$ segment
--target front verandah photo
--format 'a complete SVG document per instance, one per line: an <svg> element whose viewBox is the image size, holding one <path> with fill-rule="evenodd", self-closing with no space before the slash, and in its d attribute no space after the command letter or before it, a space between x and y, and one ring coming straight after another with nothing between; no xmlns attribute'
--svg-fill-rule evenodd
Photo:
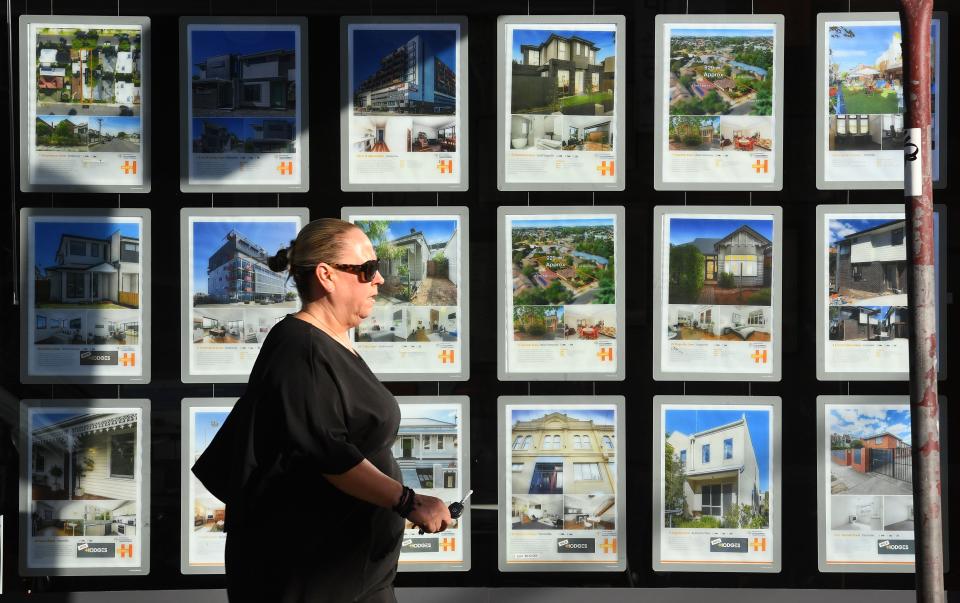
<svg viewBox="0 0 960 603"><path fill-rule="evenodd" d="M614 114L614 87L616 67L615 31L566 29L526 29L515 27L512 36L512 56L510 112L514 114L553 114L595 116Z"/></svg>
<svg viewBox="0 0 960 603"><path fill-rule="evenodd" d="M828 423L830 442L830 493L852 495L912 495L911 424L909 408L903 405L886 407L875 405L866 405L857 407L831 408L828 415Z"/></svg>
<svg viewBox="0 0 960 603"><path fill-rule="evenodd" d="M669 232L668 303L677 304L770 306L773 265L773 221L761 219L742 220L722 218L669 218Z"/></svg>
<svg viewBox="0 0 960 603"><path fill-rule="evenodd" d="M693 528L762 529L770 527L770 410L706 410L686 409L666 409L664 413L663 482L663 526L669 528Z"/></svg>

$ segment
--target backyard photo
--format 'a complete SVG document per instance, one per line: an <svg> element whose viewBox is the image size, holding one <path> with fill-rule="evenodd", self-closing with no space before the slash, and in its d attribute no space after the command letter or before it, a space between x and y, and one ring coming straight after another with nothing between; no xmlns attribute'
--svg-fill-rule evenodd
<svg viewBox="0 0 960 603"><path fill-rule="evenodd" d="M828 26L828 45L827 56L829 95L829 113L836 115L896 114L904 112L903 65L900 25L896 23L864 25L852 23ZM932 69L931 82L935 87L935 74Z"/></svg>
<svg viewBox="0 0 960 603"><path fill-rule="evenodd" d="M909 406L904 405L891 407L871 404L861 406L828 408L827 423L830 441L830 491L832 495L899 495L912 496L911 422ZM831 504L837 504L834 496Z"/></svg>
<svg viewBox="0 0 960 603"><path fill-rule="evenodd" d="M358 219L354 222L369 238L379 260L379 271L384 281L378 288L375 305L454 306L459 305L459 283L460 239L457 219L399 218L374 220ZM426 324L423 316L417 317Z"/></svg>
<svg viewBox="0 0 960 603"><path fill-rule="evenodd" d="M194 533L223 533L225 524L225 504L209 493L202 483L191 473L190 477L192 486L193 522L192 529ZM191 465L200 457L224 423L229 412L228 410L198 410L193 413L192 437L193 447Z"/></svg>
<svg viewBox="0 0 960 603"><path fill-rule="evenodd" d="M749 115L768 116L773 114L774 48L775 32L773 28L756 29L729 27L713 28L671 28L669 40L669 110L670 115Z"/></svg>
<svg viewBox="0 0 960 603"><path fill-rule="evenodd" d="M513 302L515 306L536 305L615 304L615 243L614 218L570 218L566 219L514 219L511 226L512 274Z"/></svg>
<svg viewBox="0 0 960 603"><path fill-rule="evenodd" d="M36 116L35 127L35 145L37 151L76 151L136 153L140 151L140 142L141 138L139 117L59 116L47 115Z"/></svg>
<svg viewBox="0 0 960 603"><path fill-rule="evenodd" d="M269 306L296 309L299 304L294 282L284 274L272 271L267 264L267 260L296 237L298 226L297 221L194 221L192 225L192 307L208 309L251 306L258 307Z"/></svg>
<svg viewBox="0 0 960 603"><path fill-rule="evenodd" d="M765 529L770 527L770 449L771 443L770 424L771 410L714 410L669 408L664 410L663 507L663 526L669 528Z"/></svg>
<svg viewBox="0 0 960 603"><path fill-rule="evenodd" d="M456 111L457 75L457 31L453 29L367 29L354 26L351 30L352 102L354 115L429 115L444 114L453 115Z"/></svg>
<svg viewBox="0 0 960 603"><path fill-rule="evenodd" d="M750 306L715 305L716 306L678 305L671 304L668 309L667 340L713 340L736 341L771 341L770 325L771 310L769 306L754 307Z"/></svg>
<svg viewBox="0 0 960 603"><path fill-rule="evenodd" d="M38 329L56 328L52 325L41 325L41 314L61 322L57 327L66 328L64 320L71 324L80 320L79 309L118 310L139 308L141 287L140 224L135 222L77 221L73 222L35 222L33 243L34 305L39 310L74 310L55 315L38 313Z"/></svg>
<svg viewBox="0 0 960 603"><path fill-rule="evenodd" d="M189 34L190 83L192 117L296 117L297 85L296 34L292 25L290 30L241 29L201 30L192 25Z"/></svg>
<svg viewBox="0 0 960 603"><path fill-rule="evenodd" d="M140 114L141 92L141 34L139 28L120 29L108 28L79 29L73 28L38 27L36 41L36 62L37 114L68 116L132 116ZM139 117L134 128L139 132Z"/></svg>
<svg viewBox="0 0 960 603"><path fill-rule="evenodd" d="M898 307L905 310L907 304L907 260L905 235L906 224L904 219L865 219L851 216L846 218L832 218L828 220L828 251L829 304L833 306Z"/></svg>
<svg viewBox="0 0 960 603"><path fill-rule="evenodd" d="M561 30L514 28L512 32L511 113L556 114L588 116L613 115L616 68L615 31L565 29Z"/></svg>
<svg viewBox="0 0 960 603"><path fill-rule="evenodd" d="M770 306L773 265L773 221L768 219L687 218L669 218L669 304Z"/></svg>

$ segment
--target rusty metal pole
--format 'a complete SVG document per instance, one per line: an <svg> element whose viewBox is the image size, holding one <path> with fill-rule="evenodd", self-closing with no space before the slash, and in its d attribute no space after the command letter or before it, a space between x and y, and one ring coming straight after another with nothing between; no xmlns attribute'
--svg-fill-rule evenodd
<svg viewBox="0 0 960 603"><path fill-rule="evenodd" d="M915 540L915 558L917 601L921 603L942 603L944 599L943 570L939 420L937 382L937 343L935 325L935 289L931 146L931 28L933 0L900 0L903 61L902 82L905 106L904 178L905 212L910 241L908 248L909 268L908 274L910 383Z"/></svg>

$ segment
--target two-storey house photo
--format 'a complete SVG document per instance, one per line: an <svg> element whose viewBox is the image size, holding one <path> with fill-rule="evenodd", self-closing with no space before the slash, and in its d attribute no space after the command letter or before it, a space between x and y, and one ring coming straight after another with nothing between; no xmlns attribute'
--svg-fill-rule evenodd
<svg viewBox="0 0 960 603"><path fill-rule="evenodd" d="M517 27L513 31L510 111L513 115L518 113L579 115L584 116L614 115L614 91L611 83L615 75L615 62L608 60L615 57L615 32L600 30L583 31L575 29L525 29Z"/></svg>
<svg viewBox="0 0 960 603"><path fill-rule="evenodd" d="M676 528L709 527L744 528L769 528L770 440L770 410L716 410L681 408L665 410L664 474L664 526Z"/></svg>
<svg viewBox="0 0 960 603"><path fill-rule="evenodd" d="M905 219L858 219L852 217L848 219L829 219L829 258L830 304L838 306L907 306L907 268Z"/></svg>

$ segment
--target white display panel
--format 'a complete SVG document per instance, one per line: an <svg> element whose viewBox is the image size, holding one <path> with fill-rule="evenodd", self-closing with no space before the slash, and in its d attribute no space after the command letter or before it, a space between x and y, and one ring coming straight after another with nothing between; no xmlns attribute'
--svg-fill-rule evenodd
<svg viewBox="0 0 960 603"><path fill-rule="evenodd" d="M21 309L21 380L25 383L148 383L150 379L149 343L150 339L150 211L146 209L49 209L23 208L20 217L21 283L24 299Z"/></svg>
<svg viewBox="0 0 960 603"><path fill-rule="evenodd" d="M914 572L915 554L911 420L910 402L908 396L818 396L817 401L818 438L817 443L818 538L819 568L820 572ZM945 500L941 503L945 551L948 528L946 520L947 505ZM946 458L946 431L941 431L941 458ZM946 463L941 470L942 492L947 493ZM945 398L939 397L941 424L945 424Z"/></svg>
<svg viewBox="0 0 960 603"><path fill-rule="evenodd" d="M286 316L299 310L300 304L293 279L287 279L287 272L277 273L269 269L266 262L281 248L287 247L308 220L308 210L304 208L183 208L181 212L181 350L181 381L187 382L238 383L246 382L264 340L272 327Z"/></svg>
<svg viewBox="0 0 960 603"><path fill-rule="evenodd" d="M780 15L699 15L656 15L656 26L655 186L656 190L782 190L783 77L784 17Z"/></svg>
<svg viewBox="0 0 960 603"><path fill-rule="evenodd" d="M655 484L653 518L653 569L658 571L748 572L780 572L780 518L780 399L775 397L656 396L654 400L653 435L653 464Z"/></svg>
<svg viewBox="0 0 960 603"><path fill-rule="evenodd" d="M466 17L342 17L341 23L341 188L345 191L428 190L465 191L468 185L467 101L468 97Z"/></svg>
<svg viewBox="0 0 960 603"><path fill-rule="evenodd" d="M514 397L507 396L498 398L499 492L499 571L623 571L626 567L626 509L624 462L618 458L624 449L624 398L620 396L594 396Z"/></svg>
<svg viewBox="0 0 960 603"><path fill-rule="evenodd" d="M184 17L180 19L181 41L181 190L185 192L306 192L309 188L308 151L308 117L307 20L295 17Z"/></svg>
<svg viewBox="0 0 960 603"><path fill-rule="evenodd" d="M654 377L659 380L780 380L781 252L781 207L655 207L654 284Z"/></svg>
<svg viewBox="0 0 960 603"><path fill-rule="evenodd" d="M822 380L909 380L908 326L909 322L907 248L909 236L902 205L826 205L817 207L818 281L817 333L818 347L818 378ZM944 322L946 315L940 308L946 300L941 262L945 258L942 208L938 206L933 213L935 302L938 334L946 333ZM939 379L946 378L943 368L945 337L938 336Z"/></svg>
<svg viewBox="0 0 960 603"><path fill-rule="evenodd" d="M469 376L469 242L468 211L466 207L344 207L341 212L342 219L355 223L367 234L380 261L380 272L385 282L379 286L373 310L351 334L356 349L379 378L388 381L424 380L467 380Z"/></svg>
<svg viewBox="0 0 960 603"><path fill-rule="evenodd" d="M397 396L401 412L401 422L392 450L401 471L403 484L414 489L417 493L441 498L447 505L462 500L470 488L469 399L461 396ZM452 571L470 571L470 508L468 499L462 516L443 532L432 534L421 534L416 526L406 520L399 560L398 570L403 572Z"/></svg>
<svg viewBox="0 0 960 603"><path fill-rule="evenodd" d="M233 408L237 398L189 398L182 401L181 414L181 574L223 574L225 570L224 554L226 542L225 521L226 505L210 493L190 470L209 445Z"/></svg>
<svg viewBox="0 0 960 603"><path fill-rule="evenodd" d="M623 190L625 181L623 173L625 141L625 76L627 72L625 45L625 18L617 15L587 16L502 16L498 18L498 189L503 190Z"/></svg>
<svg viewBox="0 0 960 603"><path fill-rule="evenodd" d="M817 186L821 189L896 189L904 187L903 156L905 139L908 133L905 127L906 87L904 81L899 15L895 12L879 13L822 13L818 15L817 119ZM938 188L946 185L946 172L941 170L944 154L946 115L946 13L935 13L931 25L931 118L932 178Z"/></svg>
<svg viewBox="0 0 960 603"><path fill-rule="evenodd" d="M23 191L75 191L145 193L150 191L149 162L149 44L150 20L146 17L106 17L21 15L20 20L20 184Z"/></svg>
<svg viewBox="0 0 960 603"><path fill-rule="evenodd" d="M20 574L25 576L127 575L149 573L150 477L150 402L146 400L23 400L20 406L21 479L20 484Z"/></svg>

